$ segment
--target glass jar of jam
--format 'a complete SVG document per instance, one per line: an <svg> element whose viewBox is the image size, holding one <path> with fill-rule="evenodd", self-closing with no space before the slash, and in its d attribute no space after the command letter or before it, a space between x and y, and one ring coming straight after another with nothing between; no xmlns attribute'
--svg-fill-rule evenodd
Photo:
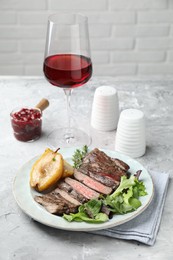
<svg viewBox="0 0 173 260"><path fill-rule="evenodd" d="M36 108L18 108L20 109L15 109L11 112L10 117L11 115L11 123L13 130L15 138L20 141L27 142L31 142L36 140L41 136L42 126L42 113L40 109Z"/></svg>

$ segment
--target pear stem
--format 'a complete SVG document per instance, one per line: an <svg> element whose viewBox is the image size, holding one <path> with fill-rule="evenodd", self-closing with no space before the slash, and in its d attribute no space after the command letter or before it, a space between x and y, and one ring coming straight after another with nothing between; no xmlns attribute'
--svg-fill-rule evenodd
<svg viewBox="0 0 173 260"><path fill-rule="evenodd" d="M57 148L54 153L57 153L60 149L61 148Z"/></svg>

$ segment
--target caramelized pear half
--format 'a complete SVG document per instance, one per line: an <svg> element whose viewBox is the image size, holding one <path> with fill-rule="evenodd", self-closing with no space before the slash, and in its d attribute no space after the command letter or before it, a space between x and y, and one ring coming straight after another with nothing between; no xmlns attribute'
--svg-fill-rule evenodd
<svg viewBox="0 0 173 260"><path fill-rule="evenodd" d="M44 153L42 155L34 164L31 170L30 177L30 186L35 189L41 192L50 188L62 177L64 170L64 161L62 156L60 153L52 151L51 149L46 149Z"/></svg>
<svg viewBox="0 0 173 260"><path fill-rule="evenodd" d="M62 176L62 178L68 177L73 175L74 171L74 169L65 159L64 162L64 168Z"/></svg>

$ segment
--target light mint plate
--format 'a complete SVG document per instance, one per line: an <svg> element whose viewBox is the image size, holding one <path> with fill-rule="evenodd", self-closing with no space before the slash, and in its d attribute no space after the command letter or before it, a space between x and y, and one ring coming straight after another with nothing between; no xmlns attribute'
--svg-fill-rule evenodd
<svg viewBox="0 0 173 260"><path fill-rule="evenodd" d="M130 167L130 171L133 175L137 170L142 170L140 178L144 183L148 194L145 196L140 198L142 205L136 211L122 215L114 215L113 218L106 222L101 224L93 224L82 222L73 222L69 223L61 217L51 214L45 210L42 206L35 202L34 197L38 193L30 187L29 181L30 177L30 173L32 166L38 157L38 156L25 163L18 171L14 180L13 187L13 193L16 201L20 208L28 215L35 220L39 222L48 226L60 229L74 231L91 231L104 229L116 226L124 223L134 218L143 212L149 205L153 197L154 193L154 188L152 178L148 172L140 163L133 159L122 154L113 151L100 149L105 152L108 156L120 159L127 163ZM63 158L72 164L72 156L77 148L67 148L59 150L63 156Z"/></svg>

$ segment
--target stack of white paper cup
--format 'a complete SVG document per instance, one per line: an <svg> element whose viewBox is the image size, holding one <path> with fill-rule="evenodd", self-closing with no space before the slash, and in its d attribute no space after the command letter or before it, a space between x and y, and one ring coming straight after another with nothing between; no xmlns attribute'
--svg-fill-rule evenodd
<svg viewBox="0 0 173 260"><path fill-rule="evenodd" d="M98 130L103 131L111 131L117 128L117 125L119 117L119 105L117 92L115 88L108 86L102 86L97 88L95 92L94 97L92 108L91 123L92 127Z"/></svg>
<svg viewBox="0 0 173 260"><path fill-rule="evenodd" d="M133 158L141 157L145 153L146 147L145 125L145 121L144 114L142 111L135 109L127 109L121 112L118 124L117 129L115 144L115 150L122 153L127 155Z"/></svg>

